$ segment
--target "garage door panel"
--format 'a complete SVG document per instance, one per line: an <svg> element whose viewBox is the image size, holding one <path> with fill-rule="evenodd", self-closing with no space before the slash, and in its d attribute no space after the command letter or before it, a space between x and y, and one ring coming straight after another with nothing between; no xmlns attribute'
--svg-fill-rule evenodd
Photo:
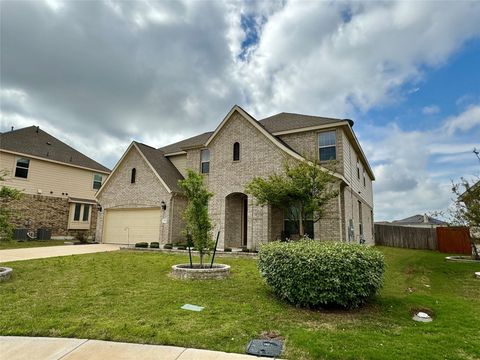
<svg viewBox="0 0 480 360"><path fill-rule="evenodd" d="M106 210L105 221L104 243L133 244L139 242L146 242L159 241L161 222L161 209L129 209L127 210Z"/></svg>

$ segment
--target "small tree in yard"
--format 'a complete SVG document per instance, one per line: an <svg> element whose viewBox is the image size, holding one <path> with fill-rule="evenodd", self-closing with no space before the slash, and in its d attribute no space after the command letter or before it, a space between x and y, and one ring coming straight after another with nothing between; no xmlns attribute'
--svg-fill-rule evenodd
<svg viewBox="0 0 480 360"><path fill-rule="evenodd" d="M204 256L209 253L212 243L211 231L212 227L211 221L208 214L208 201L214 195L207 190L201 174L189 169L187 172L187 177L183 180L179 180L179 186L182 188L187 199L187 206L184 214L184 218L186 222L186 232L199 252L200 256L200 266L203 268Z"/></svg>
<svg viewBox="0 0 480 360"><path fill-rule="evenodd" d="M255 177L246 187L246 192L254 196L259 205L271 205L287 211L293 209L297 209L291 213L298 223L299 234L302 238L305 234L305 226L309 216L313 216L313 222L316 222L322 218L324 213L324 208L328 201L338 196L338 191L333 188L337 180L332 174L332 172L320 166L318 162L299 161L293 164L285 162L284 167L284 172L281 174L272 174L267 178Z"/></svg>
<svg viewBox="0 0 480 360"><path fill-rule="evenodd" d="M452 187L452 191L456 197L454 203L449 212L450 222L454 225L468 226L474 231L480 231L480 180L478 180L474 183L462 178L460 183L454 183ZM472 240L472 252L477 259L480 259L480 256L475 243L479 241L474 237ZM479 150L473 149L474 153L480 162Z"/></svg>
<svg viewBox="0 0 480 360"><path fill-rule="evenodd" d="M11 240L13 232L13 227L10 222L12 213L7 206L8 202L20 199L21 195L21 191L5 186L0 187L0 240ZM4 181L4 176L8 174L5 170L0 172L0 181Z"/></svg>

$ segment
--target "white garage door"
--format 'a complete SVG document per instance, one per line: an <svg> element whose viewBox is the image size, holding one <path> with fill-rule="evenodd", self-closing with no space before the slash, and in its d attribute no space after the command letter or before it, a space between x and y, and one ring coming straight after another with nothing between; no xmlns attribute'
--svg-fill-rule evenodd
<svg viewBox="0 0 480 360"><path fill-rule="evenodd" d="M161 224L161 209L126 209L124 210L106 210L104 226L105 226L103 243L130 244L134 244L138 242L155 242L159 241L159 237Z"/></svg>

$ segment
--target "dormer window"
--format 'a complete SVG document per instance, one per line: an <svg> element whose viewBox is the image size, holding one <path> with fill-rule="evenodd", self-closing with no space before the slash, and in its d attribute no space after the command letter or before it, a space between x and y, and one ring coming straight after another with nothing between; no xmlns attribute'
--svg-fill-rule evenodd
<svg viewBox="0 0 480 360"><path fill-rule="evenodd" d="M240 159L240 144L237 142L235 142L233 146L233 161L239 161Z"/></svg>
<svg viewBox="0 0 480 360"><path fill-rule="evenodd" d="M201 173L204 174L209 174L210 153L208 149L204 149L202 150L201 151Z"/></svg>
<svg viewBox="0 0 480 360"><path fill-rule="evenodd" d="M136 181L136 168L132 168L131 173L131 179L130 179L132 184L134 184Z"/></svg>
<svg viewBox="0 0 480 360"><path fill-rule="evenodd" d="M328 131L319 133L319 161L327 161L336 160L336 131Z"/></svg>

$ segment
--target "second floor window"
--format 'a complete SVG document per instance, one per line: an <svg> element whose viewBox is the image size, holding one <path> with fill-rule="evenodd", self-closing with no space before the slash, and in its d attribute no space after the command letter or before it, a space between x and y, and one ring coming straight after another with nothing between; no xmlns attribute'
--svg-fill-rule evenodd
<svg viewBox="0 0 480 360"><path fill-rule="evenodd" d="M205 174L208 173L209 173L210 153L208 149L203 149L205 150L201 150L201 173Z"/></svg>
<svg viewBox="0 0 480 360"><path fill-rule="evenodd" d="M132 184L136 182L136 168L132 168L131 173L131 182Z"/></svg>
<svg viewBox="0 0 480 360"><path fill-rule="evenodd" d="M237 142L235 142L233 146L233 161L239 161L240 159L240 144Z"/></svg>
<svg viewBox="0 0 480 360"><path fill-rule="evenodd" d="M100 188L102 184L102 175L100 174L94 174L93 185L93 189L97 190L100 189Z"/></svg>
<svg viewBox="0 0 480 360"><path fill-rule="evenodd" d="M363 182L364 188L366 185L366 174L364 170L363 172Z"/></svg>
<svg viewBox="0 0 480 360"><path fill-rule="evenodd" d="M358 158L357 161L356 165L357 171L357 178L360 179L360 164Z"/></svg>
<svg viewBox="0 0 480 360"><path fill-rule="evenodd" d="M28 177L29 163L30 160L25 158L17 158L15 172L15 177L23 178L27 178Z"/></svg>
<svg viewBox="0 0 480 360"><path fill-rule="evenodd" d="M336 131L328 131L319 133L319 161L325 161L336 160Z"/></svg>

